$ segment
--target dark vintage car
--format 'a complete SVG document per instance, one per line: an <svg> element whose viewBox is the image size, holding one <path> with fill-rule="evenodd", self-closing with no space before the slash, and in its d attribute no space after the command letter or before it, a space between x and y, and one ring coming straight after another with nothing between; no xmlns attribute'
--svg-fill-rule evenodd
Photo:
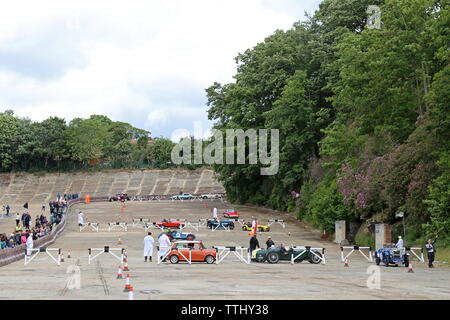
<svg viewBox="0 0 450 320"><path fill-rule="evenodd" d="M319 264L322 260L322 253L317 250L307 250L296 248L297 249L290 248L287 252L283 254L280 248L276 247L277 248L263 249L257 249L252 252L252 260L259 262L264 262L266 261L272 264L278 263L280 261L291 261L292 254L295 258L294 262L299 263L303 261L307 261L313 264Z"/></svg>
<svg viewBox="0 0 450 320"><path fill-rule="evenodd" d="M207 227L213 229L228 229L233 230L235 226L234 222L231 220L220 220L212 219L207 221Z"/></svg>
<svg viewBox="0 0 450 320"><path fill-rule="evenodd" d="M120 193L110 197L109 196L108 201L112 202L113 201L130 201L130 199L127 193Z"/></svg>

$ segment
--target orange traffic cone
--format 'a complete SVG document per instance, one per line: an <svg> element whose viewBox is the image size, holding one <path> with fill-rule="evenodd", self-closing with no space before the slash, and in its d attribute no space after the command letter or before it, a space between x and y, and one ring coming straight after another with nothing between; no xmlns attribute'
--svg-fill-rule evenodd
<svg viewBox="0 0 450 320"><path fill-rule="evenodd" d="M64 259L64 255L61 251L61 257L60 262L64 262L65 260Z"/></svg>
<svg viewBox="0 0 450 320"><path fill-rule="evenodd" d="M207 208L208 208L208 203L207 205L206 201L204 207Z"/></svg>
<svg viewBox="0 0 450 320"><path fill-rule="evenodd" d="M409 273L414 273L414 271L411 263L409 263L408 272Z"/></svg>
<svg viewBox="0 0 450 320"><path fill-rule="evenodd" d="M122 275L122 269L120 265L119 264L118 269L117 279L122 279L123 278Z"/></svg>
<svg viewBox="0 0 450 320"><path fill-rule="evenodd" d="M70 259L71 258L71 254L69 249L68 254L68 258Z"/></svg>
<svg viewBox="0 0 450 320"><path fill-rule="evenodd" d="M127 292L130 291L130 285L129 278L129 274L127 274L126 277L126 281L125 286L123 292Z"/></svg>
<svg viewBox="0 0 450 320"><path fill-rule="evenodd" d="M120 237L119 236L117 244L123 244L123 243Z"/></svg>
<svg viewBox="0 0 450 320"><path fill-rule="evenodd" d="M349 267L348 260L349 259L345 258L344 263L344 267Z"/></svg>
<svg viewBox="0 0 450 320"><path fill-rule="evenodd" d="M133 287L131 286L129 287L128 296L128 300L134 300L133 289Z"/></svg>

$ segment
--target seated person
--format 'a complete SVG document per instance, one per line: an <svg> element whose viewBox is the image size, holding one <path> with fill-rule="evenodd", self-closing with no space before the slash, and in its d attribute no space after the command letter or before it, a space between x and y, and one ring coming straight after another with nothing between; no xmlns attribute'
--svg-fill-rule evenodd
<svg viewBox="0 0 450 320"><path fill-rule="evenodd" d="M289 250L287 250L283 243L281 243L279 249L280 247L280 253L283 254L288 254L289 252Z"/></svg>

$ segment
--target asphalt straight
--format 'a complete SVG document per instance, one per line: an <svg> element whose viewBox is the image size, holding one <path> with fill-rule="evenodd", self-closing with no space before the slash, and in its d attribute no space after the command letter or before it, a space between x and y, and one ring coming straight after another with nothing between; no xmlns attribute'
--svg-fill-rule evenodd
<svg viewBox="0 0 450 320"><path fill-rule="evenodd" d="M128 293L124 292L125 279L117 279L119 261L109 254L102 254L88 265L88 248L123 248L127 250L129 271L122 274L130 274L130 282L134 289L134 299L335 299L450 299L450 268L438 265L433 269L428 269L426 265L413 260L414 273L409 273L406 267L375 267L374 263L367 262L362 256L352 255L347 268L340 260L340 247L331 242L322 240L318 235L287 214L248 206L234 206L248 222L255 216L263 225L269 218L284 219L287 223L286 228L274 223L270 232L258 234L260 245L264 247L268 234L278 244L319 247L326 248L326 264L297 263L293 265L287 262L281 262L277 264L259 263L244 264L231 254L221 264L187 263L172 264L168 262L157 265L155 249L152 263L143 261L143 239L146 234L142 227L131 228L132 218L145 218L154 221L164 218L179 218L194 222L212 216L212 209L215 205L220 213L225 209L234 207L224 201L190 201L170 201L128 202L123 213L119 203L96 203L75 205L69 215L65 231L51 247L62 248L66 260L59 267L49 257L41 253L25 267L23 259L0 269L0 299L128 299ZM249 246L249 235L237 225L236 230L229 231L218 230L214 232L204 227L196 231L192 229L183 230L194 233L207 247L218 246ZM80 209L84 212L88 222L100 223L100 229L107 229L107 222L128 222L128 231L104 231L96 232L87 228L80 233L76 214ZM161 232L157 229L152 229L154 239ZM124 244L117 244L119 237Z"/></svg>

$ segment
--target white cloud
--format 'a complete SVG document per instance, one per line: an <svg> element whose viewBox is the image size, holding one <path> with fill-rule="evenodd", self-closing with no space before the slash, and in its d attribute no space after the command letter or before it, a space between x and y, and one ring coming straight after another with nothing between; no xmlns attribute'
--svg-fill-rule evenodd
<svg viewBox="0 0 450 320"><path fill-rule="evenodd" d="M286 29L302 17L283 9L280 2L293 7L292 0L267 0L168 0L116 1L42 1L11 1L3 4L0 13L0 58L0 108L12 108L16 114L39 120L55 115L71 120L75 117L87 117L91 114L104 114L116 121L126 121L151 131L155 135L169 136L177 127L191 130L194 120L201 120L207 131L211 124L207 119L204 89L214 82L230 82L236 70L234 59L237 53L255 45L277 29ZM297 8L310 8L310 5L298 4Z"/></svg>

